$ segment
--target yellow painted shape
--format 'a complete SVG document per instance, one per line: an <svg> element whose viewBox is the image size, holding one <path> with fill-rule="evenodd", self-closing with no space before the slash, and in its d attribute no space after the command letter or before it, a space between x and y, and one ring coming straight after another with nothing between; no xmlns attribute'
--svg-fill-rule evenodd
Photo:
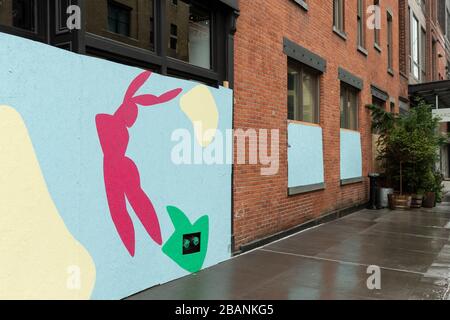
<svg viewBox="0 0 450 320"><path fill-rule="evenodd" d="M89 299L95 283L95 264L87 251L72 235L66 227L49 193L24 122L19 113L10 107L0 105L0 299Z"/></svg>
<svg viewBox="0 0 450 320"><path fill-rule="evenodd" d="M214 139L217 131L219 119L219 115L216 103L214 98L208 87L204 85L198 85L192 89L180 98L180 105L182 110L193 123L195 135L198 142L202 147L207 147Z"/></svg>

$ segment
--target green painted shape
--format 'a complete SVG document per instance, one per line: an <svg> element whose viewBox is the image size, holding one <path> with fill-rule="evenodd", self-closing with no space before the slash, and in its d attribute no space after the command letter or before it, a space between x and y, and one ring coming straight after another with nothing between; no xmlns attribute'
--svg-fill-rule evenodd
<svg viewBox="0 0 450 320"><path fill-rule="evenodd" d="M162 251L170 258L182 268L192 273L198 272L202 267L207 253L209 233L209 219L207 215L200 217L193 225L183 211L173 206L168 206L167 210L175 229L174 233L172 235L163 246ZM188 234L192 234L201 232L200 247L200 252L186 255L183 255L183 235Z"/></svg>

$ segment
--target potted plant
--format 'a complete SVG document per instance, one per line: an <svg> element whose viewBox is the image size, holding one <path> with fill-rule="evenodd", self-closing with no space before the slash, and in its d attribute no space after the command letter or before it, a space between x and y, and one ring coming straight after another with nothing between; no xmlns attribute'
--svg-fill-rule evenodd
<svg viewBox="0 0 450 320"><path fill-rule="evenodd" d="M422 206L423 200L424 198L424 194L423 190L419 190L419 191L413 194L412 194L411 198L412 196L411 204L411 208L421 208Z"/></svg>
<svg viewBox="0 0 450 320"><path fill-rule="evenodd" d="M403 162L401 159L399 164L400 168L399 174L400 178L399 185L400 191L399 195L394 193L392 197L393 205L394 209L397 210L406 210L410 208L412 199L411 195L403 193ZM400 160L404 155L403 155L399 152L399 154L397 155Z"/></svg>
<svg viewBox="0 0 450 320"><path fill-rule="evenodd" d="M437 202L441 202L442 198L443 188L442 182L443 182L443 175L437 172L431 172L433 173L429 173L429 178L427 186L427 192L425 192L424 196L423 207L427 208L431 208L435 207Z"/></svg>
<svg viewBox="0 0 450 320"><path fill-rule="evenodd" d="M372 113L372 124L373 128L379 136L377 143L380 158L385 167L386 176L391 178L393 187L400 191L390 196L390 207L397 209L408 209L411 205L419 208L422 204L423 195L427 195L428 202L433 202L433 195L425 192L436 192L440 185L435 176L435 165L438 160L438 152L440 145L446 140L438 133L439 119L432 117L431 106L418 99L416 105L406 115L395 115L373 105L368 106Z"/></svg>

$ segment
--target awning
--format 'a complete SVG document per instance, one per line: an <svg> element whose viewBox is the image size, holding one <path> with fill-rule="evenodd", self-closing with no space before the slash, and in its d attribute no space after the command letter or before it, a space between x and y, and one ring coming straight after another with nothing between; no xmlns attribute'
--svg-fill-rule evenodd
<svg viewBox="0 0 450 320"><path fill-rule="evenodd" d="M437 109L450 109L450 80L444 80L440 81L430 82L419 84L409 86L409 94L411 98L411 103L414 103L414 98L419 97L423 99L428 103L433 105Z"/></svg>

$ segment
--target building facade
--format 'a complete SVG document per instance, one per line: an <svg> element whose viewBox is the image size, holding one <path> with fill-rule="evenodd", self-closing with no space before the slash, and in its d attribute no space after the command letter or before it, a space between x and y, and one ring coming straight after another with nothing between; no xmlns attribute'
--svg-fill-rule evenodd
<svg viewBox="0 0 450 320"><path fill-rule="evenodd" d="M329 1L323 2L266 0L257 2L241 1L235 41L235 91L234 126L238 128L274 128L280 130L280 162L278 174L271 176L261 176L261 166L234 165L234 233L236 250L252 242L291 228L328 213L366 203L368 199L368 175L372 170L372 138L370 114L365 105L375 103L393 112L398 112L400 103L408 100L407 82L401 82L399 60L399 1L379 1L381 29L368 29L365 24L372 12L368 6L375 4L371 1ZM297 73L303 78L298 80Z"/></svg>
<svg viewBox="0 0 450 320"><path fill-rule="evenodd" d="M370 113L366 105L374 104L394 113L407 112L410 106L412 86L448 79L450 24L450 1L386 0L253 0L2 0L0 6L0 124L13 123L28 162L15 161L14 155L0 159L18 172L17 176L8 176L12 182L26 180L26 167L31 167L37 184L17 184L17 189L0 185L0 190L8 194L0 203L5 212L27 214L34 202L16 201L20 194L38 194L35 199L44 199L38 208L49 222L59 221L61 232L45 242L54 246L62 236L70 243L66 252L83 260L78 262L89 270L85 291L78 297L119 298L221 262L238 253L285 234L364 206L368 201L370 173L378 171ZM135 128L136 113L118 123L128 144L131 135L126 171L135 177L134 160L142 175L117 185L122 189L131 184L148 210L160 217L162 240L141 215L132 220L141 227L134 228L117 222L113 213L140 212L140 201L122 192L114 202L110 198L110 186L103 176L115 176L103 167L109 154L99 142L98 116L121 117L124 107L140 103L142 107L168 103L167 108L142 108ZM197 139L194 144L206 153L215 140L201 137L195 125L199 121L206 129L239 131L241 135L233 138L234 164L178 166L168 160L172 143L170 133L181 127ZM11 255L10 272L0 272L0 279L10 284L20 298L33 291L30 284L15 285L12 275L17 271L18 254L10 248L30 252L28 264L31 270L35 239L31 236L4 251ZM12 213L0 226L33 235L33 222L18 227ZM49 287L49 297L58 292L73 296L66 288L55 290L44 275L37 278ZM47 259L64 268L67 257L55 254ZM136 91L148 81L152 84L146 88L156 96L139 96ZM13 143L4 136L15 136L0 134L0 146ZM114 140L125 158L122 136ZM154 209L142 194L145 190L154 202ZM63 278L67 272L58 270L58 277ZM138 69L152 70L153 75Z"/></svg>
<svg viewBox="0 0 450 320"><path fill-rule="evenodd" d="M417 96L423 98L436 108L445 109L450 107L447 92L441 88L448 87L449 72L450 60L450 1L446 0L400 0L399 4L400 8L400 20L404 21L400 27L401 38L400 61L402 78L402 82L408 82L413 99ZM446 180L450 178L449 160L450 150L448 144L442 147L440 154L440 163L437 165ZM448 122L441 123L441 133L448 134ZM428 88L424 92L423 88ZM409 106L405 105L405 109Z"/></svg>
<svg viewBox="0 0 450 320"><path fill-rule="evenodd" d="M0 224L2 263L0 270L0 299L120 299L150 287L194 273L231 258L232 164L191 163L190 153L201 158L213 150L220 133L232 130L233 92L221 84L233 87L233 44L237 4L233 1L132 0L124 1L5 0L0 2L0 174ZM215 134L207 138L203 136L196 125Z"/></svg>

